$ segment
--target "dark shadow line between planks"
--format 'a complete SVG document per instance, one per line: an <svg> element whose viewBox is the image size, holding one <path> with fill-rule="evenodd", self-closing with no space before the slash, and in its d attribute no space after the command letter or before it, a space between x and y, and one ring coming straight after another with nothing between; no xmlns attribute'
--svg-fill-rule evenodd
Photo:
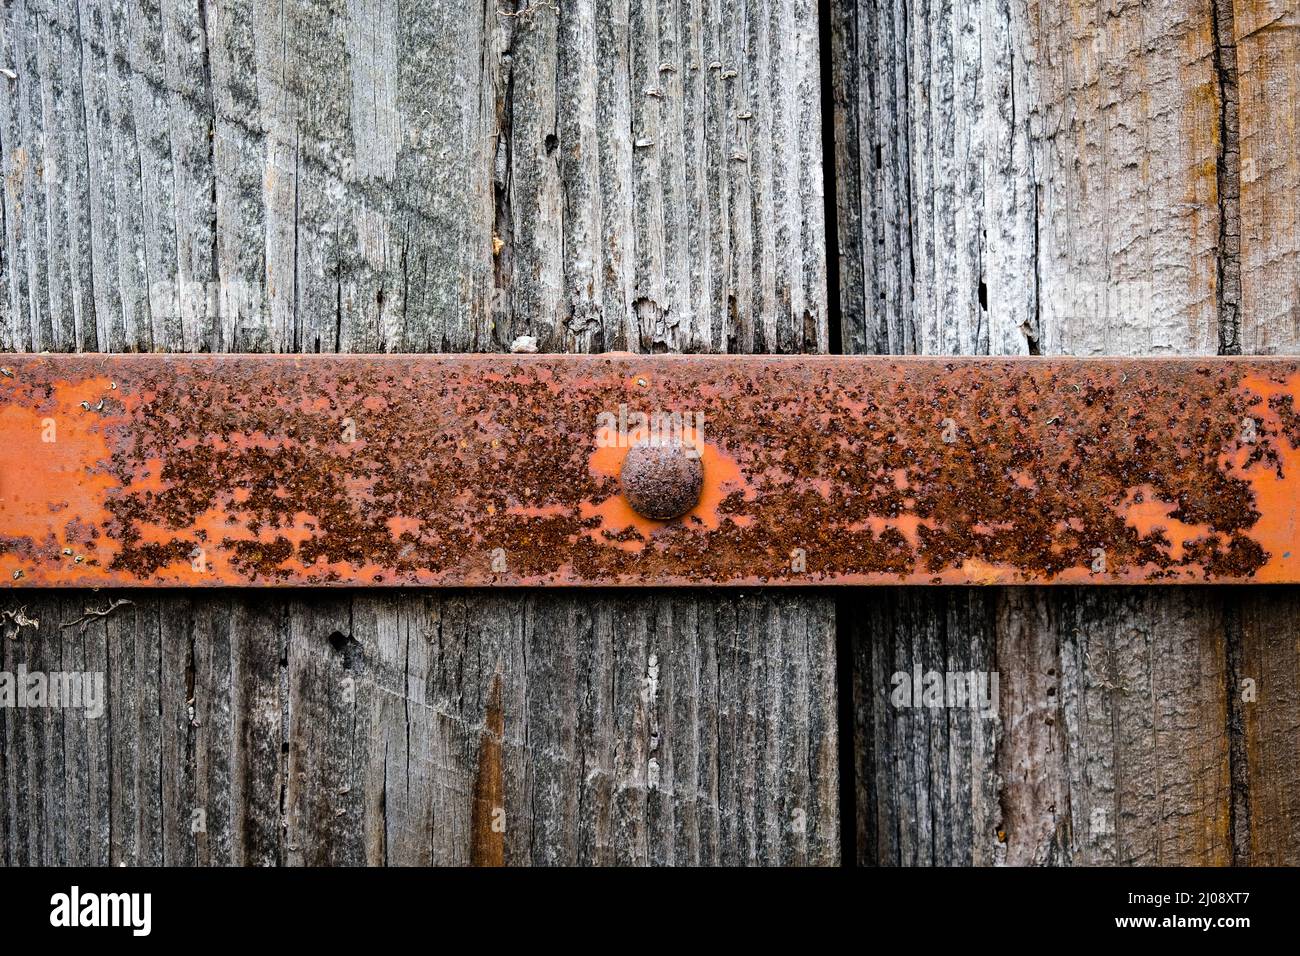
<svg viewBox="0 0 1300 956"><path fill-rule="evenodd" d="M833 0L818 0L818 24L823 200L826 272L826 312L828 351L832 354L843 354L838 200L835 89L835 50L833 20ZM857 797L853 663L853 633L848 624L852 598L837 595L835 602L836 706L838 761L838 801L841 867L857 867Z"/></svg>

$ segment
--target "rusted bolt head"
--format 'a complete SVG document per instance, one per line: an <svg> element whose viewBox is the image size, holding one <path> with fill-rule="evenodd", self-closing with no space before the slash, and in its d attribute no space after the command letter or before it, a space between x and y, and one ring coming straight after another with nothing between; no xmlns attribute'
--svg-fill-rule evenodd
<svg viewBox="0 0 1300 956"><path fill-rule="evenodd" d="M702 489L703 469L698 450L684 447L680 442L638 444L631 448L624 460L621 475L623 493L631 507L643 516L658 520L669 520L687 513L698 503Z"/></svg>

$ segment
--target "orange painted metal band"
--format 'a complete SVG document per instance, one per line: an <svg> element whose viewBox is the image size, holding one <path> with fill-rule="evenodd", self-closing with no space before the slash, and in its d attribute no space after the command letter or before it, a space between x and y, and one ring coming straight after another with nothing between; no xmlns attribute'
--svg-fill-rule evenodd
<svg viewBox="0 0 1300 956"><path fill-rule="evenodd" d="M0 377L0 572L14 587L401 585L733 585L1300 582L1300 359L974 359L809 357L619 356L5 356ZM623 500L618 479L623 456L648 431L682 434L703 453L701 502L681 519L664 522L641 518Z"/></svg>

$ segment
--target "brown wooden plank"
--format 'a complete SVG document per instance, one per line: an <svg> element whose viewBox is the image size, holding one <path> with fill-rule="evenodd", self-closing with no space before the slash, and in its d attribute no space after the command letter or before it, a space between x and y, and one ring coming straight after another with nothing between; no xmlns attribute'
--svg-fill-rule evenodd
<svg viewBox="0 0 1300 956"><path fill-rule="evenodd" d="M1300 802L1295 785L1300 752L1300 644L1296 624L1300 601L1293 588L1269 589L1250 589L1235 605L1239 617L1231 636L1238 644L1231 659L1233 664L1230 702L1235 732L1240 734L1236 810L1240 857L1253 865L1292 865L1300 855Z"/></svg>

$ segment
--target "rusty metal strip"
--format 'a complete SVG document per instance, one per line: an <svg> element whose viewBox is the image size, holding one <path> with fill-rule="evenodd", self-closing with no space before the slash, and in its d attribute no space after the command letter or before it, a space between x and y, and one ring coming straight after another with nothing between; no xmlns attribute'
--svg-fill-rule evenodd
<svg viewBox="0 0 1300 956"><path fill-rule="evenodd" d="M14 586L379 585L699 585L1300 582L1297 505L1300 489L1300 359L1057 360L611 356L83 356L6 356L0 382L0 571ZM655 435L701 451L699 501L680 519L655 521L630 509L619 480L629 446L647 442L638 414L657 414Z"/></svg>

